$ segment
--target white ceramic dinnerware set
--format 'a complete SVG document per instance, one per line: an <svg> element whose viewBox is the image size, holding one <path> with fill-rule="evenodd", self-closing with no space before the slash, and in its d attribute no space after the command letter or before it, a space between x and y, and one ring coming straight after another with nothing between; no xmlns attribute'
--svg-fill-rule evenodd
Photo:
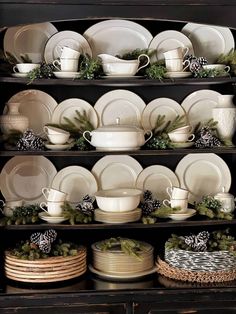
<svg viewBox="0 0 236 314"><path fill-rule="evenodd" d="M194 144L193 141L195 138L195 136L192 132L191 134L192 126L188 125L185 125L185 126L175 129L172 131L168 133L168 135L174 147L178 148L185 147L189 147L193 145Z"/></svg>
<svg viewBox="0 0 236 314"><path fill-rule="evenodd" d="M167 187L167 189L166 190L170 198L171 199L167 199L163 200L163 205L166 206L173 208L178 208L178 210L174 213L170 214L169 217L173 220L184 220L192 216L197 212L193 209L188 208L188 201L189 191L186 189L174 186L172 187Z"/></svg>
<svg viewBox="0 0 236 314"><path fill-rule="evenodd" d="M49 141L45 143L45 147L51 150L65 150L70 148L73 143L71 138L70 140L70 132L64 130L56 127L50 126L44 126L43 130L47 137Z"/></svg>
<svg viewBox="0 0 236 314"><path fill-rule="evenodd" d="M189 60L184 60L184 58L188 53L190 48L186 47L178 47L174 49L173 49L163 52L165 62L165 66L167 70L166 77L176 77L180 76L184 77L191 76L191 72L189 72L185 71L189 68L190 62Z"/></svg>
<svg viewBox="0 0 236 314"><path fill-rule="evenodd" d="M19 77L26 77L29 72L40 67L40 64L38 63L17 63L13 68L14 76Z"/></svg>

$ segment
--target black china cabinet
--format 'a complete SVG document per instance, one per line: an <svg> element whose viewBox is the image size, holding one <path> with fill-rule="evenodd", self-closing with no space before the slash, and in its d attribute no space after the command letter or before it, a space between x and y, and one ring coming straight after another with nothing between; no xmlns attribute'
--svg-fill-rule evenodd
<svg viewBox="0 0 236 314"><path fill-rule="evenodd" d="M1 264L0 269L0 313L8 314L71 313L115 314L176 313L236 313L236 281L217 284L196 284L184 283L174 284L155 273L141 282L115 282L103 281L93 276L89 271L80 278L71 282L64 282L49 286L20 285L10 282L4 277L3 262L3 250L22 237L26 237L36 230L47 230L48 224L33 225L5 226L0 229ZM0 32L1 46L5 28L16 25L44 22L51 22L60 30L75 30L82 34L86 28L99 21L110 19L126 19L135 21L146 27L154 35L164 30L172 29L179 30L188 22L217 25L229 27L236 40L236 0L128 0L12 0L6 1L0 0ZM109 91L120 88L135 92L147 103L158 97L170 97L180 103L188 94L201 89L210 89L225 94L235 94L236 77L168 80L164 82L157 80L92 80L38 79L28 86L26 80L0 74L1 113L7 100L14 94L22 90L33 88L47 92L59 102L67 98L78 97L86 100L92 104L102 95ZM156 224L146 225L141 223L123 224L102 224L96 223L79 225L60 224L53 226L60 236L85 244L89 248L93 242L114 236L126 236L152 243L156 250L155 255L163 250L164 241L173 233L216 229L230 227L235 231L236 219L231 221L219 220L193 220L182 221L160 221ZM232 183L230 192L236 196L236 179L235 174L236 148L198 149L189 148L170 150L150 150L130 151L126 153L135 158L144 168L153 164L164 165L174 170L181 158L190 153L216 153L226 162L231 171ZM57 169L76 164L90 169L103 156L114 153L90 151L60 151L26 152L0 149L0 168L13 156L43 155L53 162Z"/></svg>

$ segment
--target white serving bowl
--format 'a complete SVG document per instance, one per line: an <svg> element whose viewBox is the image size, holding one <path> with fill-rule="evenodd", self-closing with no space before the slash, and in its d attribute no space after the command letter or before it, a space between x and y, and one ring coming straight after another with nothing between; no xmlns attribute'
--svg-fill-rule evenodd
<svg viewBox="0 0 236 314"><path fill-rule="evenodd" d="M98 207L102 210L108 212L124 212L134 210L139 205L143 191L139 189L131 188L116 188L118 189L101 190L95 193L95 197L97 202Z"/></svg>

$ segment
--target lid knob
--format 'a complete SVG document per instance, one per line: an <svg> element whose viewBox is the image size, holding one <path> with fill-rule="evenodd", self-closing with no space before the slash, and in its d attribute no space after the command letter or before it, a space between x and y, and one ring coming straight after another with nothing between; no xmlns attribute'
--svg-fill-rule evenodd
<svg viewBox="0 0 236 314"><path fill-rule="evenodd" d="M120 118L118 116L116 119L116 124L119 125L120 125Z"/></svg>

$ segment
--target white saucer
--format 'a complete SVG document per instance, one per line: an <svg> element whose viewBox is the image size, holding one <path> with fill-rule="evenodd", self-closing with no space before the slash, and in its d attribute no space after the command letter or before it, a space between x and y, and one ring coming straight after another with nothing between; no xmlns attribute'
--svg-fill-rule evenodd
<svg viewBox="0 0 236 314"><path fill-rule="evenodd" d="M184 78L192 76L192 72L182 71L184 72L180 71L182 72L166 72L165 75L166 78Z"/></svg>
<svg viewBox="0 0 236 314"><path fill-rule="evenodd" d="M23 78L27 77L27 74L29 73L11 73L11 76L19 78Z"/></svg>
<svg viewBox="0 0 236 314"><path fill-rule="evenodd" d="M61 78L70 78L74 79L75 78L79 78L80 76L80 72L71 72L57 71L59 72L54 72L52 73L56 76L54 77Z"/></svg>
<svg viewBox="0 0 236 314"><path fill-rule="evenodd" d="M175 148L188 148L193 146L194 144L194 142L192 141L190 142L177 142L179 143L175 142L171 142L171 145Z"/></svg>
<svg viewBox="0 0 236 314"><path fill-rule="evenodd" d="M57 151L63 150L67 150L71 148L72 146L73 148L74 143L72 142L64 144L54 144L47 142L44 144L47 149Z"/></svg>
<svg viewBox="0 0 236 314"><path fill-rule="evenodd" d="M45 212L40 212L39 214L39 218L49 223L60 223L67 220L69 219L62 216L51 216Z"/></svg>
<svg viewBox="0 0 236 314"><path fill-rule="evenodd" d="M196 214L196 210L194 209L190 209L189 207L186 212L180 213L176 213L168 215L168 218L171 218L172 220L181 221L181 220L185 220L195 215Z"/></svg>

